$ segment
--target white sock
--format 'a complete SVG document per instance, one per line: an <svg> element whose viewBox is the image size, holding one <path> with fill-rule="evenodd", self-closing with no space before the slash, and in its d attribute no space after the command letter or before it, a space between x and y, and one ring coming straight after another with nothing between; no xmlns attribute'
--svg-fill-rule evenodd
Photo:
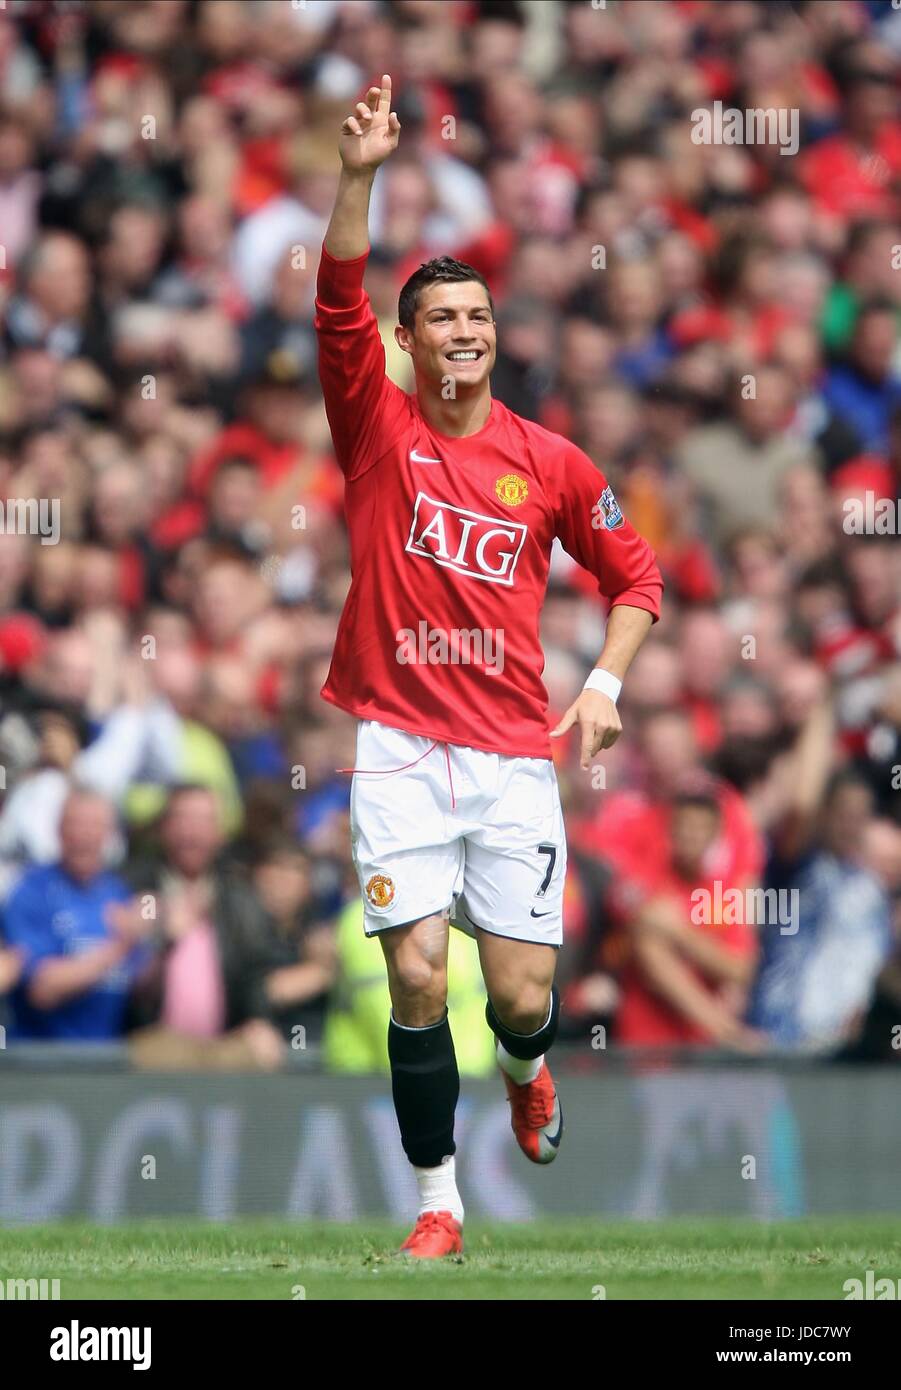
<svg viewBox="0 0 901 1390"><path fill-rule="evenodd" d="M464 1213L463 1205L457 1187L455 1177L455 1156L444 1156L439 1166L428 1168L413 1166L420 1192L420 1214L427 1211L450 1211L455 1219L462 1224Z"/></svg>
<svg viewBox="0 0 901 1390"><path fill-rule="evenodd" d="M502 1068L511 1078L515 1083L521 1085L530 1083L536 1079L544 1060L543 1054L533 1060L524 1060L513 1057L498 1039L497 1044L497 1060ZM553 1001L549 1005L548 1016L541 1028L546 1027L550 1020L553 1008Z"/></svg>
<svg viewBox="0 0 901 1390"><path fill-rule="evenodd" d="M543 1055L533 1060L523 1060L511 1056L502 1043L498 1042L497 1047L497 1060L502 1068L516 1084L523 1085L535 1080L541 1068L544 1059Z"/></svg>

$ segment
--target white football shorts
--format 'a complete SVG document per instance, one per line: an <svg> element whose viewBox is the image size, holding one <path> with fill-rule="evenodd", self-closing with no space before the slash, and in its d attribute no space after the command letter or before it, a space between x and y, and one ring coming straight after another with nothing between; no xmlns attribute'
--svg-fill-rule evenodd
<svg viewBox="0 0 901 1390"><path fill-rule="evenodd" d="M506 756L432 740L371 721L359 722L350 811L353 855L364 901L364 929L367 937L450 908L452 923L473 937L477 927L500 936L558 946L562 943L562 903L567 860L564 826L555 770L551 760Z"/></svg>

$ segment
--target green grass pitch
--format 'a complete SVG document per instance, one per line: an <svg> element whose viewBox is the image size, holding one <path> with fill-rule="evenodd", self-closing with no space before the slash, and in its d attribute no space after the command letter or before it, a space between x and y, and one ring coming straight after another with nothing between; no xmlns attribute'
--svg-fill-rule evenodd
<svg viewBox="0 0 901 1390"><path fill-rule="evenodd" d="M59 1278L61 1299L362 1300L392 1299L515 1300L720 1299L843 1300L843 1281L874 1269L879 1277L901 1278L901 1218L866 1216L767 1224L735 1220L693 1218L649 1223L608 1222L597 1219L510 1225L467 1222L463 1257L436 1262L410 1262L394 1252L407 1231L384 1221L347 1225L250 1220L223 1226L176 1220L103 1228L80 1222L7 1229L0 1234L0 1278Z"/></svg>

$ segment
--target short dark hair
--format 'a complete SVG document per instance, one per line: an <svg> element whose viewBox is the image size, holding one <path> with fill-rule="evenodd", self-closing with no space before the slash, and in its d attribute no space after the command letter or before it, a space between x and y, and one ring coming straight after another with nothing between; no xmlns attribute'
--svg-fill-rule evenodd
<svg viewBox="0 0 901 1390"><path fill-rule="evenodd" d="M166 799L161 812L161 818L166 819L179 799L187 795L202 794L216 798L216 793L211 786L198 782L185 781L172 784L167 790Z"/></svg>
<svg viewBox="0 0 901 1390"><path fill-rule="evenodd" d="M245 455L237 454L230 454L222 460L214 475L213 482L219 479L223 474L239 470L256 474L257 466L252 459Z"/></svg>
<svg viewBox="0 0 901 1390"><path fill-rule="evenodd" d="M276 830L268 835L256 848L252 858L252 867L256 869L288 858L302 861L308 868L311 862L309 855L296 836L287 830Z"/></svg>
<svg viewBox="0 0 901 1390"><path fill-rule="evenodd" d="M713 814L719 819L722 815L720 784L715 776L701 766L687 771L680 777L671 797L671 803L673 810L690 807L703 809Z"/></svg>
<svg viewBox="0 0 901 1390"><path fill-rule="evenodd" d="M856 329L864 319L871 316L895 316L897 312L895 304L887 295L875 295L862 302L859 306L855 322Z"/></svg>
<svg viewBox="0 0 901 1390"><path fill-rule="evenodd" d="M448 256L442 256L423 263L409 278L401 289L398 307L398 317L401 325L409 329L413 328L421 291L428 285L435 283L458 283L472 281L479 283L485 288L492 314L494 316L494 304L488 284L483 275L470 265Z"/></svg>
<svg viewBox="0 0 901 1390"><path fill-rule="evenodd" d="M855 767L842 767L833 771L828 780L822 799L822 808L827 811L831 809L837 797L847 790L861 790L866 792L872 803L873 797L873 788L862 771Z"/></svg>
<svg viewBox="0 0 901 1390"><path fill-rule="evenodd" d="M672 802L673 812L688 809L701 809L720 821L722 814L721 807L715 795L705 792L682 791L677 793Z"/></svg>

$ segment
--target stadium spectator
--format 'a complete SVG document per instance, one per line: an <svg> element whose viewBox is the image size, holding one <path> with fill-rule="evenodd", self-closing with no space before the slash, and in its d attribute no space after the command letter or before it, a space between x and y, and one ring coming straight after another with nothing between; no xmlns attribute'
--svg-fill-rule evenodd
<svg viewBox="0 0 901 1390"><path fill-rule="evenodd" d="M290 835L284 834L276 839L271 839L258 858L253 875L253 883L262 904L274 924L283 953L284 964L271 972L267 982L267 992L274 1020L290 1044L302 1047L320 1044L329 994L336 979L336 953L333 928L318 916L310 860Z"/></svg>
<svg viewBox="0 0 901 1390"><path fill-rule="evenodd" d="M158 910L162 949L140 982L133 1003L133 1016L147 1022L159 1020L176 1032L203 1037L216 1036L231 1027L268 1014L265 980L268 970L281 963L272 926L254 890L220 858L225 842L214 794L202 785L185 784L170 790L159 828L159 852L155 858L129 865L129 878L136 892L149 896Z"/></svg>
<svg viewBox="0 0 901 1390"><path fill-rule="evenodd" d="M713 533L720 546L727 544L735 531L750 524L773 525L780 515L778 484L791 469L818 461L810 447L785 434L796 404L793 381L776 367L765 366L752 373L743 373L732 380L727 397L729 416L726 423L703 425L685 438L676 455L677 466L693 481L708 511Z"/></svg>
<svg viewBox="0 0 901 1390"><path fill-rule="evenodd" d="M840 49L835 72L843 95L844 129L816 143L803 159L802 179L828 220L846 221L851 215L874 216L896 211L891 185L901 166L901 139L893 117L896 113L894 57L879 44L867 36Z"/></svg>
<svg viewBox="0 0 901 1390"><path fill-rule="evenodd" d="M706 869L721 828L721 806L714 787L701 782L694 788L688 782L671 803L666 844L620 882L617 892L629 938L629 954L621 985L621 997L616 1020L616 1039L627 1045L713 1044L750 1052L760 1051L761 1039L741 1021L748 986L751 982L756 954L756 924L747 909L727 913L721 904L732 901L728 895L737 890L741 904L747 903L748 882L739 877L720 878Z"/></svg>
<svg viewBox="0 0 901 1390"><path fill-rule="evenodd" d="M12 997L13 1018L12 1037L26 1040L112 1041L121 1037L129 987L146 960L145 942L151 930L122 877L104 870L104 855L115 823L111 805L96 793L75 790L67 796L60 820L60 861L28 869L14 889L3 911L6 942L22 955L21 975Z"/></svg>
<svg viewBox="0 0 901 1390"><path fill-rule="evenodd" d="M840 273L830 287L823 309L822 332L824 345L831 351L842 351L850 341L862 304L886 298L893 299L897 310L899 292L893 262L893 248L899 244L899 227L889 221L863 220L854 223L849 232L846 251Z"/></svg>
<svg viewBox="0 0 901 1390"><path fill-rule="evenodd" d="M777 1044L812 1051L836 1050L842 1044L856 1039L872 999L876 980L893 944L888 895L874 872L864 862L866 838L873 825L873 797L867 784L854 771L829 772L834 715L828 698L815 705L801 730L794 753L791 787L785 814L776 828L765 877L766 887L793 898L790 927L769 925L763 935L761 958L748 1013L751 1024L767 1033Z"/></svg>
<svg viewBox="0 0 901 1390"><path fill-rule="evenodd" d="M855 431L862 452L882 453L888 448L890 419L893 410L901 403L901 375L895 363L898 341L898 308L889 300L875 300L860 306L852 332L846 362L832 367L824 383L824 399L839 417Z"/></svg>
<svg viewBox="0 0 901 1390"><path fill-rule="evenodd" d="M261 375L275 355L285 370L290 367L296 378L310 375L315 368L316 348L311 322L313 292L318 264L318 246L314 243L309 250L304 246L302 256L293 249L283 255L275 271L271 298L244 322L241 331L241 376L246 380Z"/></svg>
<svg viewBox="0 0 901 1390"><path fill-rule="evenodd" d="M98 350L97 340L92 345L88 318L91 282L90 266L85 246L75 237L57 232L41 236L18 265L20 292L12 297L6 311L5 328L8 346L13 351L25 348L42 348L59 358L72 358Z"/></svg>

